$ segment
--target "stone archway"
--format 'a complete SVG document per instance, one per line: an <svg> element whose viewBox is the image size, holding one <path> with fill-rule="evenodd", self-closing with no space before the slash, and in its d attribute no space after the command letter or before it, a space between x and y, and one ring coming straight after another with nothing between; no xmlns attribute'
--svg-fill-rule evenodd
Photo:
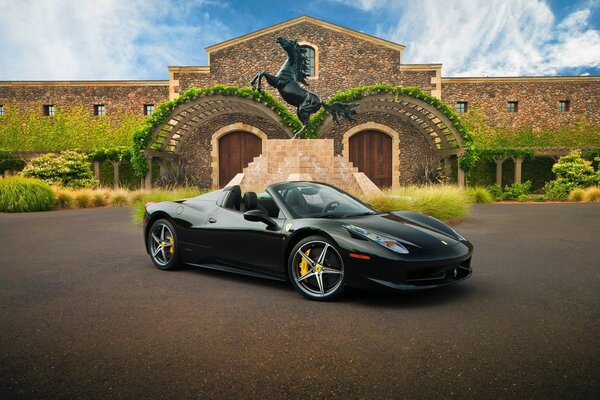
<svg viewBox="0 0 600 400"><path fill-rule="evenodd" d="M174 108L165 122L158 125L152 130L152 137L144 153L150 165L153 159L158 159L161 166L161 174L171 163L165 161L179 159L192 160L194 169L199 175L200 184L214 187L219 186L219 150L218 142L220 137L234 131L246 132L260 138L263 143L268 138L283 139L292 137L292 129L282 126L282 117L266 105L251 98L229 95L216 94L212 95L204 95L181 104ZM152 175L150 171L145 178L145 187L151 187Z"/></svg>
<svg viewBox="0 0 600 400"><path fill-rule="evenodd" d="M345 132L342 139L342 154L345 160L351 162L357 167L359 171L364 173L379 187L397 187L399 184L399 136L398 132L387 126L376 122L368 122L356 126ZM371 164L365 166L364 163Z"/></svg>
<svg viewBox="0 0 600 400"><path fill-rule="evenodd" d="M399 125L410 126L413 133L419 137L423 144L423 149L428 149L436 159L447 160L451 157L461 156L464 152L463 139L451 122L439 109L423 100L406 95L397 96L387 93L381 93L368 95L353 102L357 104L356 110L358 114L355 124L343 122L339 125L334 124L331 117L327 116L320 130L321 136L333 138L338 143L335 148L342 149L343 156L348 157L349 146L348 139L351 135L366 129L371 129L389 134L393 138L396 132L394 124L379 124L378 128L373 127L367 128L367 124L376 124L365 119L361 119L361 115L376 121L396 120ZM393 177L392 188L400 184L398 180L400 168L393 165L393 173L398 173ZM392 143L393 147L394 160L398 159L396 155L400 155L399 148L399 141ZM458 175L459 185L464 185L464 175L459 167ZM400 165L407 160L399 160Z"/></svg>
<svg viewBox="0 0 600 400"><path fill-rule="evenodd" d="M233 172L238 173L244 169L253 158L264 152L266 144L267 136L264 132L256 127L243 123L234 123L221 128L212 135L211 142L211 153L212 181L213 187L222 187L228 183L235 175ZM228 139L227 146L239 147L239 151L231 151L231 149L224 149L223 146ZM234 171L223 177L224 169ZM230 152L227 156L227 162L223 156L229 150Z"/></svg>

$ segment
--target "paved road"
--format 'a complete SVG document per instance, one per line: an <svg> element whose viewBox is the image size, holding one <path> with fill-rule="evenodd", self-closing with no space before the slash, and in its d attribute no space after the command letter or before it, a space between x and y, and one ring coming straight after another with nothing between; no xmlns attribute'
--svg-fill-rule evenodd
<svg viewBox="0 0 600 400"><path fill-rule="evenodd" d="M191 398L369 398L584 399L600 398L600 261L600 205L544 204L478 206L459 230L475 244L474 274L468 282L431 292L383 295L353 291L337 302L328 304L305 301L286 284L210 271L190 269L165 273L154 268L144 251L139 230L131 225L129 209L101 209L14 215L0 214L0 398L68 399L72 398L130 399Z"/></svg>

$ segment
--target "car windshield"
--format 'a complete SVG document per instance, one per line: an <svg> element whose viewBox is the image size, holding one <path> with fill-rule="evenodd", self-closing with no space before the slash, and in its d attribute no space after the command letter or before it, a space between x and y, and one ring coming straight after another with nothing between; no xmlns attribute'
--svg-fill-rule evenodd
<svg viewBox="0 0 600 400"><path fill-rule="evenodd" d="M294 218L341 218L375 214L374 211L356 199L334 187L323 184L308 182L289 182L274 186L274 190L279 196L286 206Z"/></svg>

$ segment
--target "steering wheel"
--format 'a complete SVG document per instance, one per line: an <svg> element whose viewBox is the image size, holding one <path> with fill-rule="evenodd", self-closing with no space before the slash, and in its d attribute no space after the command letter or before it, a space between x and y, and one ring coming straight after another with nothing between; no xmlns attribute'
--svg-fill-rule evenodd
<svg viewBox="0 0 600 400"><path fill-rule="evenodd" d="M322 212L324 214L329 213L327 212L335 211L340 205L341 204L337 201L332 201L325 206Z"/></svg>

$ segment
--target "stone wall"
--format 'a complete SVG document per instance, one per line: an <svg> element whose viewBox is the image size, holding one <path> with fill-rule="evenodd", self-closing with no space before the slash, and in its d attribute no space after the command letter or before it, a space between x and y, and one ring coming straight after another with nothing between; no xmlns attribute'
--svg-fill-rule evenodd
<svg viewBox="0 0 600 400"><path fill-rule="evenodd" d="M168 98L168 81L111 81L88 82L81 82L0 82L0 104L4 104L4 111L6 115L15 109L26 110L38 110L40 115L43 115L42 107L47 104L54 105L56 110L68 110L77 107L85 107L93 116L95 104L105 104L107 115L123 115L140 116L144 115L144 104L151 104L157 105Z"/></svg>
<svg viewBox="0 0 600 400"><path fill-rule="evenodd" d="M442 78L443 100L452 107L457 102L468 101L468 110L480 114L491 127L505 127L509 130L515 130L531 128L535 130L550 129L554 130L584 118L600 127L600 77L562 77L530 78ZM570 112L559 112L559 104L560 100L570 100ZM517 113L508 113L507 108L507 101L518 101L518 109Z"/></svg>

